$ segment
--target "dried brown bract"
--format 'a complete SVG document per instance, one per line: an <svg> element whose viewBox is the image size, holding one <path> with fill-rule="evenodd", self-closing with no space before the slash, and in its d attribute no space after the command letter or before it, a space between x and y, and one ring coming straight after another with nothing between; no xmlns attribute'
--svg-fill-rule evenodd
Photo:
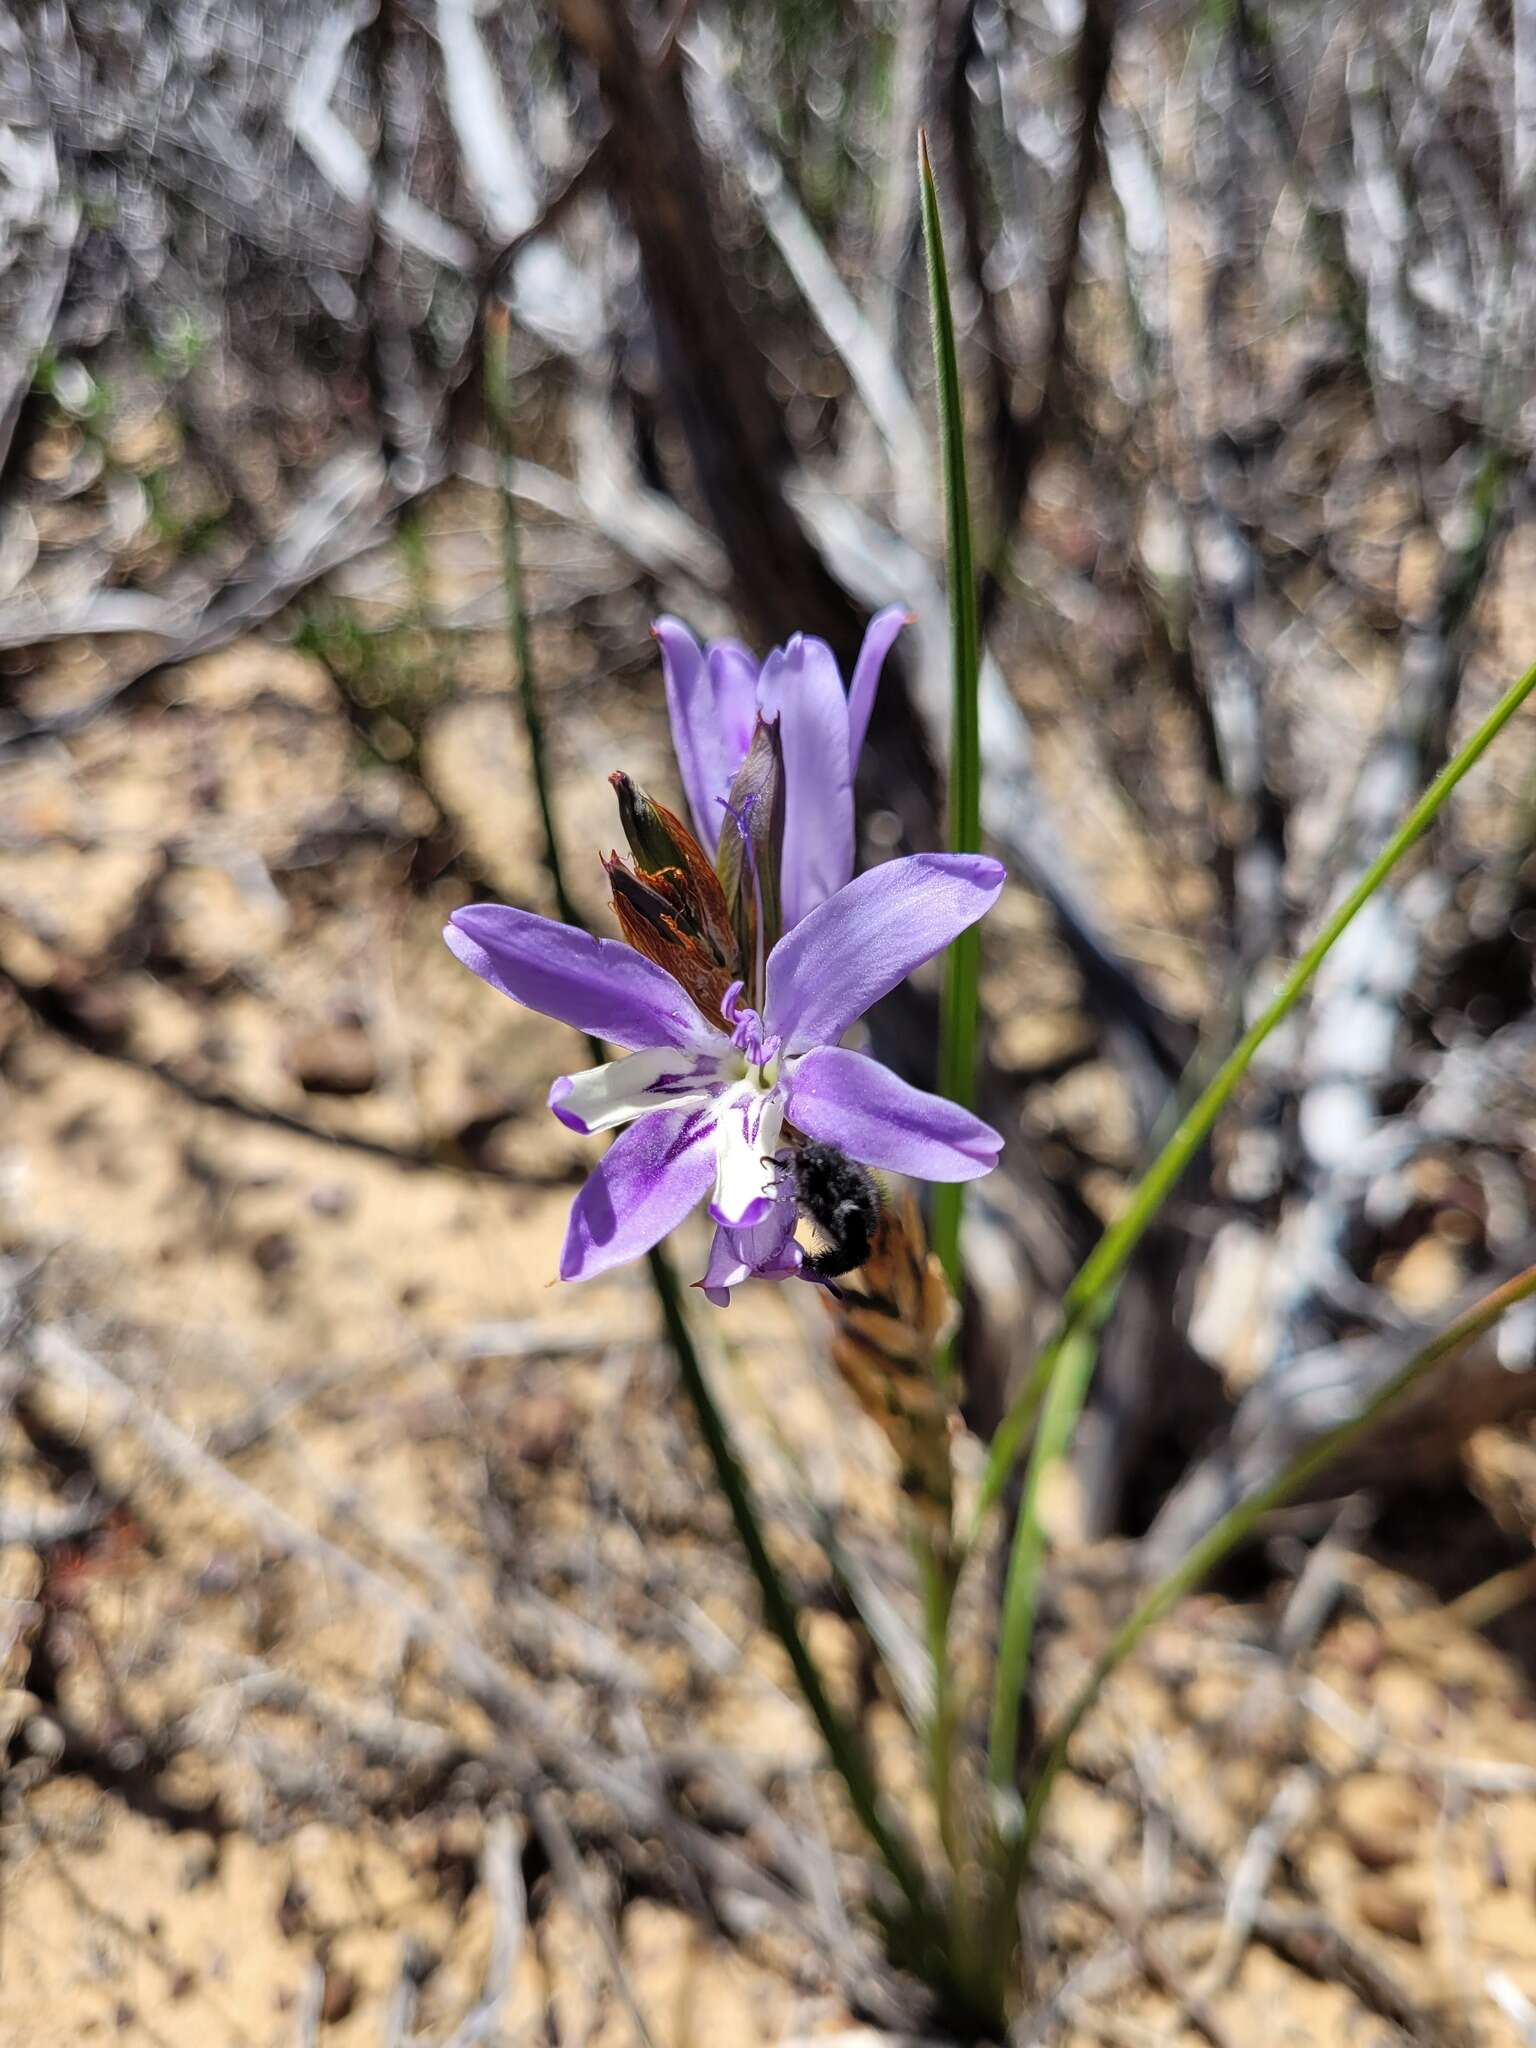
<svg viewBox="0 0 1536 2048"><path fill-rule="evenodd" d="M954 1373L943 1371L942 1354L957 1322L956 1305L937 1257L929 1252L917 1203L905 1193L883 1207L869 1259L839 1294L825 1296L833 1327L831 1351L835 1366L863 1409L881 1429L897 1456L902 1491L937 1550L947 1549L951 1526L953 1489L950 1450L960 1391Z"/></svg>

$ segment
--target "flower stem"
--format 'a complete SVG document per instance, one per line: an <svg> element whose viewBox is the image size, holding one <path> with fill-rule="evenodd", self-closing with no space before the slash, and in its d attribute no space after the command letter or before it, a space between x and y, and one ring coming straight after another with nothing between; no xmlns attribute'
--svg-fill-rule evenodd
<svg viewBox="0 0 1536 2048"><path fill-rule="evenodd" d="M721 1488L728 1501L739 1537L759 1588L766 1621L790 1660L798 1685L859 1819L901 1891L916 1924L927 1925L933 1918L932 1902L916 1859L883 1817L872 1771L857 1735L832 1704L800 1630L796 1611L767 1549L751 1494L724 1419L715 1403L687 1325L676 1277L659 1247L647 1255L667 1334Z"/></svg>
<svg viewBox="0 0 1536 2048"><path fill-rule="evenodd" d="M1018 1454L1029 1419L1043 1399L1047 1405L1032 1449L1004 1591L1004 1613L994 1685L990 1766L993 1785L1010 1794L1017 1781L1017 1739L1022 1695L1030 1661L1038 1574L1045 1547L1039 1526L1039 1500L1046 1471L1070 1446L1097 1355L1097 1333L1108 1315L1121 1275L1145 1232L1208 1135L1261 1045L1294 1007L1337 940L1439 813L1449 796L1536 687L1536 666L1514 682L1482 724L1415 803L1376 858L1338 904L1273 997L1195 1101L1067 1290L1058 1327L1041 1352L991 1446L970 1535L974 1539L986 1510L997 1500Z"/></svg>
<svg viewBox="0 0 1536 2048"><path fill-rule="evenodd" d="M945 510L952 695L946 826L946 845L956 853L980 851L979 626L965 446L964 411L938 195L925 132L918 131L920 201L927 266ZM952 1511L941 1546L926 1535L920 1539L919 1561L926 1639L933 1677L931 1721L926 1731L930 1785L943 1846L952 1872L950 1942L956 1965L968 1977L982 1956L966 1917L964 1890L966 1858L955 1800L956 1705L947 1645L960 1559L954 1545ZM979 1015L980 936L974 925L953 941L946 955L941 995L939 1091L964 1108L974 1106ZM933 1190L931 1241L957 1303L963 1300L963 1184L950 1181ZM933 1370L940 1382L954 1386L956 1340L953 1334L934 1351Z"/></svg>
<svg viewBox="0 0 1536 2048"><path fill-rule="evenodd" d="M915 1549L927 1645L933 1677L932 1707L925 1732L928 1749L930 1778L940 1840L952 1870L958 1878L964 1861L955 1807L954 1758L956 1704L947 1647L949 1627L958 1578L954 1552L947 1542L938 1542L927 1529L915 1530Z"/></svg>

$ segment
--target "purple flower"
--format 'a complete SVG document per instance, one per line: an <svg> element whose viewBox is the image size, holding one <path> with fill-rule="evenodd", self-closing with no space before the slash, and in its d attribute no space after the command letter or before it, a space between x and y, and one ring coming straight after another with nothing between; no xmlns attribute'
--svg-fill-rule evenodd
<svg viewBox="0 0 1536 2048"><path fill-rule="evenodd" d="M645 1253L706 1197L719 1230L705 1283L714 1297L751 1273L787 1274L798 1270L793 1193L775 1159L786 1123L868 1165L936 1181L970 1180L992 1169L1003 1140L967 1110L910 1086L875 1061L837 1042L870 1007L989 909L1003 886L1003 868L984 856L921 854L887 862L837 890L783 936L767 958L762 1013L743 1005L741 983L730 985L717 1026L704 1016L672 975L631 948L514 908L475 904L455 913L444 935L457 958L512 999L629 1050L625 1058L555 1080L548 1101L559 1120L584 1135L629 1124L590 1175L573 1206L559 1269L564 1280L587 1279Z"/></svg>
<svg viewBox="0 0 1536 2048"><path fill-rule="evenodd" d="M854 861L853 775L865 737L884 659L910 613L898 606L881 611L870 622L846 694L835 657L824 641L798 633L761 664L736 641L717 641L702 649L688 628L672 617L658 619L653 629L660 648L674 746L696 833L708 854L716 849L726 799L750 745L758 716L778 720L785 779L784 849L779 880L785 931L851 880Z"/></svg>

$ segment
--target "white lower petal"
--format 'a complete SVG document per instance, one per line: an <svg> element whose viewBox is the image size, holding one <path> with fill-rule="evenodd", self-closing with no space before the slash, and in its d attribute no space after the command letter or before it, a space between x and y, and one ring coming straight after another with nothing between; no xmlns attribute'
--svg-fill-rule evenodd
<svg viewBox="0 0 1536 2048"><path fill-rule="evenodd" d="M736 1229L759 1222L771 1211L778 1173L772 1159L780 1144L784 1114L779 1090L762 1090L747 1081L733 1087L720 1097L717 1110L717 1174L710 1212L716 1222Z"/></svg>
<svg viewBox="0 0 1536 2048"><path fill-rule="evenodd" d="M566 1126L587 1135L617 1126L653 1110L695 1108L711 1100L729 1080L729 1069L724 1061L710 1054L690 1054L672 1047L639 1050L621 1059L556 1080L550 1091L549 1107Z"/></svg>

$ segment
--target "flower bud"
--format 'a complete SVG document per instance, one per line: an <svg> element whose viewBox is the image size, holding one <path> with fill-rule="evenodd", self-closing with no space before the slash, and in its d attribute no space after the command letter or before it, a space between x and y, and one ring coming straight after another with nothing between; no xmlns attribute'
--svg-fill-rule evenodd
<svg viewBox="0 0 1536 2048"><path fill-rule="evenodd" d="M657 802L620 770L609 776L618 801L621 824L633 858L636 874L666 898L680 931L702 943L717 964L730 970L732 979L739 970L737 943L720 880L692 833L675 814Z"/></svg>
<svg viewBox="0 0 1536 2048"><path fill-rule="evenodd" d="M750 1003L759 1005L764 994L758 983L763 963L780 935L779 880L784 838L784 774L777 719L770 722L759 716L751 744L731 788L719 842L716 866L737 943Z"/></svg>
<svg viewBox="0 0 1536 2048"><path fill-rule="evenodd" d="M614 852L603 862L610 884L614 911L625 940L638 952L667 970L684 988L708 1021L719 1029L722 1002L734 976L680 920L677 902L665 885L677 879L676 869L663 876L635 875Z"/></svg>

